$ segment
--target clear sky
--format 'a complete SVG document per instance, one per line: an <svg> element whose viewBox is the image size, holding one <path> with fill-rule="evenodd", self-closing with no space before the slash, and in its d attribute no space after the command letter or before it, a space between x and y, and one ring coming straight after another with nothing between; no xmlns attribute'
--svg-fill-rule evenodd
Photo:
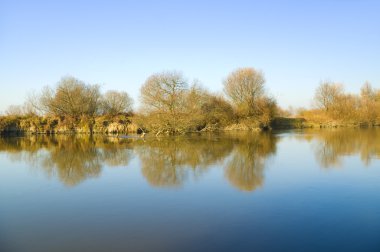
<svg viewBox="0 0 380 252"><path fill-rule="evenodd" d="M166 70L179 70L190 80L196 78L212 91L222 91L222 80L234 69L240 67L254 67L265 72L267 90L277 99L280 106L309 106L314 91L321 80L331 80L345 83L347 91L358 92L362 84L367 80L380 89L380 1L362 0L237 1L106 1L68 1L36 1L0 0L0 111L4 111L9 104L22 104L27 93L33 90L39 91L44 85L55 85L63 75L71 75L89 83L101 84L103 91L111 89L126 91L137 101L140 87L150 74Z"/></svg>

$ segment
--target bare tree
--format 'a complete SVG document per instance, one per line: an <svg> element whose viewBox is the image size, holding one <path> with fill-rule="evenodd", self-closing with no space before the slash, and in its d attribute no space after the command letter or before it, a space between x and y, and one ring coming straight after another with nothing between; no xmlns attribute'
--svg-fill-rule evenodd
<svg viewBox="0 0 380 252"><path fill-rule="evenodd" d="M131 112L132 110L133 101L131 97L125 92L120 92L111 90L111 91L106 92L102 98L102 110L103 114L117 115L118 114L122 113Z"/></svg>
<svg viewBox="0 0 380 252"><path fill-rule="evenodd" d="M11 116L33 116L37 114L36 110L34 109L28 101L27 101L22 105L10 105L5 112L6 115Z"/></svg>
<svg viewBox="0 0 380 252"><path fill-rule="evenodd" d="M369 123L370 125L374 125L379 118L380 116L379 112L380 106L380 100L378 96L379 91L373 88L369 82L366 82L361 89L360 100L360 119L365 122Z"/></svg>
<svg viewBox="0 0 380 252"><path fill-rule="evenodd" d="M23 107L20 105L11 105L6 109L5 114L8 116L23 116L24 114Z"/></svg>
<svg viewBox="0 0 380 252"><path fill-rule="evenodd" d="M55 108L54 100L55 92L51 87L47 86L45 86L41 91L41 93L36 95L36 94L30 96L30 100L38 110L42 112L43 114L52 115L57 114L57 108Z"/></svg>
<svg viewBox="0 0 380 252"><path fill-rule="evenodd" d="M376 91L369 82L365 82L361 89L361 93L360 94L362 98L362 99L371 100L376 100Z"/></svg>
<svg viewBox="0 0 380 252"><path fill-rule="evenodd" d="M254 109L256 102L259 98L263 97L265 93L264 88L265 79L264 78L263 73L252 68L240 68L229 74L229 75L224 81L224 91L226 94L233 102L236 106L242 108L246 113L250 114Z"/></svg>
<svg viewBox="0 0 380 252"><path fill-rule="evenodd" d="M270 126L271 121L274 117L277 111L277 104L275 99L270 97L263 97L257 100L256 104L255 115L259 122L261 126L266 128Z"/></svg>
<svg viewBox="0 0 380 252"><path fill-rule="evenodd" d="M173 71L174 72L164 72L152 75L146 81L141 88L141 99L143 107L143 111L146 113L151 113L149 117L144 119L152 121L149 123L158 133L161 132L173 133L183 131L184 124L183 122L185 118L183 114L185 109L185 98L187 87L187 83L181 73Z"/></svg>
<svg viewBox="0 0 380 252"><path fill-rule="evenodd" d="M38 97L34 95L31 93L29 93L23 105L23 109L25 114L27 115L34 116L38 115L42 112L41 111L37 105L38 103Z"/></svg>
<svg viewBox="0 0 380 252"><path fill-rule="evenodd" d="M222 96L213 94L207 94L205 101L201 105L201 109L200 111L203 116L203 120L206 125L214 125L225 126L233 121L234 117L234 113L233 108L229 102Z"/></svg>
<svg viewBox="0 0 380 252"><path fill-rule="evenodd" d="M82 115L91 116L95 115L99 108L100 98L99 85L90 85L72 77L64 77L58 84L55 90L49 87L44 88L40 97L40 108L48 113L61 116L78 117Z"/></svg>
<svg viewBox="0 0 380 252"><path fill-rule="evenodd" d="M142 103L150 110L156 110L174 113L178 112L183 104L183 96L187 87L187 83L183 77L181 73L173 71L174 72L164 72L152 75L146 81L141 88L141 95Z"/></svg>
<svg viewBox="0 0 380 252"><path fill-rule="evenodd" d="M327 112L329 112L339 99L339 98L343 93L343 88L341 84L334 83L330 82L321 82L319 86L316 90L314 100L316 104L317 107L326 111Z"/></svg>

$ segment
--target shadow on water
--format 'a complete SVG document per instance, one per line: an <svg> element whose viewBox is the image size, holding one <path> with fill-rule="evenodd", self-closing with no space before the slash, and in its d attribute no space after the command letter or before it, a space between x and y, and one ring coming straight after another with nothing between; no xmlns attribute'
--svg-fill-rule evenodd
<svg viewBox="0 0 380 252"><path fill-rule="evenodd" d="M16 138L0 138L0 152L6 153L10 160L26 162L34 169L41 171L49 177L57 177L65 186L76 186L86 179L100 176L104 167L127 166L133 157L137 157L140 161L142 174L150 185L156 187L179 187L191 178L197 178L201 176L213 167L223 169L224 175L231 185L242 191L252 191L263 185L267 159L276 154L276 146L281 138L281 134L243 132L243 133L205 134L178 137L140 139L136 138L127 139L98 136L35 136ZM373 129L346 129L336 130L304 131L300 134L293 134L297 141L310 141L317 161L321 168L340 167L344 156L359 154L363 163L369 166L371 159L380 157L380 131Z"/></svg>

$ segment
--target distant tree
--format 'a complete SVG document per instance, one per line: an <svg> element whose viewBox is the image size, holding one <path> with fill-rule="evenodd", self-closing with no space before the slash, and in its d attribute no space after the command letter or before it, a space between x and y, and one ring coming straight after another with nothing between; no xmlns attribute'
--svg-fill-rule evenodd
<svg viewBox="0 0 380 252"><path fill-rule="evenodd" d="M192 84L192 86L185 92L184 101L185 106L184 110L187 115L184 121L187 125L186 127L191 130L199 130L205 127L207 123L204 118L210 116L202 110L202 106L208 101L210 96L209 92L205 89L197 82Z"/></svg>
<svg viewBox="0 0 380 252"><path fill-rule="evenodd" d="M240 119L247 119L252 123L256 124L261 127L268 127L276 112L277 105L275 99L270 97L266 94L264 86L265 80L262 72L251 68L240 68L229 74L229 75L224 82L224 91L226 94L232 101L235 106L237 114Z"/></svg>
<svg viewBox="0 0 380 252"><path fill-rule="evenodd" d="M329 109L328 115L333 119L343 121L350 121L357 120L358 118L358 109L359 99L357 95L347 94L342 93L338 96L330 110Z"/></svg>
<svg viewBox="0 0 380 252"><path fill-rule="evenodd" d="M10 105L5 112L6 115L11 116L31 116L36 115L36 111L35 110L30 104L27 100L23 105Z"/></svg>
<svg viewBox="0 0 380 252"><path fill-rule="evenodd" d="M23 116L24 114L23 107L19 105L11 105L6 109L5 114L8 116Z"/></svg>
<svg viewBox="0 0 380 252"><path fill-rule="evenodd" d="M155 110L167 112L174 114L181 110L183 106L183 97L188 85L181 73L173 71L174 72L164 72L152 75L146 81L141 88L141 94L142 102L145 106L145 108L151 110Z"/></svg>
<svg viewBox="0 0 380 252"><path fill-rule="evenodd" d="M289 106L289 107L285 109L279 106L277 106L276 111L276 116L281 117L294 117L296 114L296 109L291 106Z"/></svg>
<svg viewBox="0 0 380 252"><path fill-rule="evenodd" d="M262 127L266 127L270 126L270 123L272 119L273 119L277 112L277 103L274 98L268 97L261 97L263 98L258 99L256 103L255 116L258 120Z"/></svg>
<svg viewBox="0 0 380 252"><path fill-rule="evenodd" d="M182 130L183 124L185 105L185 96L187 91L188 85L181 73L173 71L171 72L163 72L150 76L142 86L140 90L141 92L141 99L143 107L143 111L146 113L152 113L155 115L148 118L155 120L154 124L158 131L165 131L171 133Z"/></svg>
<svg viewBox="0 0 380 252"><path fill-rule="evenodd" d="M379 91L375 90L371 85L369 82L366 82L361 89L360 98L360 119L364 122L366 122L370 124L370 125L374 125L379 118L380 116L380 100Z"/></svg>
<svg viewBox="0 0 380 252"><path fill-rule="evenodd" d="M233 109L231 105L222 95L214 94L203 88L198 83L194 83L186 93L185 98L185 108L184 112L186 116L187 120L183 120L187 124L189 129L194 130L200 130L206 127L211 128L227 126L227 124L231 122L235 119L235 115Z"/></svg>
<svg viewBox="0 0 380 252"><path fill-rule="evenodd" d="M39 112L37 108L35 107L33 102L31 101L30 96L28 96L22 107L23 107L23 111L25 115L30 116L35 116L39 114Z"/></svg>
<svg viewBox="0 0 380 252"><path fill-rule="evenodd" d="M365 82L361 89L361 93L360 94L362 98L362 99L371 100L376 100L376 91L369 82Z"/></svg>
<svg viewBox="0 0 380 252"><path fill-rule="evenodd" d="M60 116L66 116L74 118L78 118L80 116L94 116L98 111L100 103L100 97L101 97L98 85L90 85L72 77L65 77L58 83L55 90L49 87L45 87L42 92L40 99L40 107L48 113Z"/></svg>
<svg viewBox="0 0 380 252"><path fill-rule="evenodd" d="M125 92L121 92L110 90L112 91L107 91L102 98L101 106L102 114L118 115L116 114L131 112L132 110L133 101L131 97Z"/></svg>
<svg viewBox="0 0 380 252"><path fill-rule="evenodd" d="M48 112L48 108L45 108L42 101L43 101L43 95L45 91L46 90L51 88L48 87L44 87L40 94L34 91L28 93L26 98L25 105L27 112L28 110L30 114L39 115L41 115Z"/></svg>
<svg viewBox="0 0 380 252"><path fill-rule="evenodd" d="M209 94L206 99L204 103L201 104L201 112L204 117L203 121L204 120L206 124L213 125L226 126L234 120L234 112L232 107L230 103L227 101L221 96L220 96Z"/></svg>
<svg viewBox="0 0 380 252"><path fill-rule="evenodd" d="M263 73L252 68L240 68L229 74L229 75L224 81L224 91L226 94L232 101L239 110L248 115L253 115L256 109L257 101L265 95L264 85L265 81Z"/></svg>
<svg viewBox="0 0 380 252"><path fill-rule="evenodd" d="M55 107L56 105L54 101L55 92L52 88L48 86L44 86L42 89L40 94L36 94L32 95L30 100L34 105L42 114L53 115L57 115L58 113L58 108Z"/></svg>
<svg viewBox="0 0 380 252"><path fill-rule="evenodd" d="M343 86L340 84L329 82L322 82L318 87L315 92L314 100L316 104L317 107L326 111L327 112L329 112L339 99L339 98L343 93Z"/></svg>

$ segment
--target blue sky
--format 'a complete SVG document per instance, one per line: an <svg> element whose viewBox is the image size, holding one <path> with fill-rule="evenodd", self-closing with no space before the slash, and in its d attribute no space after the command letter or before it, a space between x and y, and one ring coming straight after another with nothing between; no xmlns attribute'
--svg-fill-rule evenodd
<svg viewBox="0 0 380 252"><path fill-rule="evenodd" d="M360 86L368 80L376 87L380 89L380 1L362 0L234 1L34 1L0 0L0 111L4 111L10 104L21 104L29 91L39 90L46 85L55 85L62 76L71 75L89 83L101 84L103 91L111 89L127 91L138 103L139 89L150 74L166 70L180 70L190 81L195 78L201 81L209 90L222 92L222 80L233 70L239 67L254 67L265 72L267 90L276 98L280 106L309 106L315 89L321 80L331 80L345 83L346 91L359 92Z"/></svg>

